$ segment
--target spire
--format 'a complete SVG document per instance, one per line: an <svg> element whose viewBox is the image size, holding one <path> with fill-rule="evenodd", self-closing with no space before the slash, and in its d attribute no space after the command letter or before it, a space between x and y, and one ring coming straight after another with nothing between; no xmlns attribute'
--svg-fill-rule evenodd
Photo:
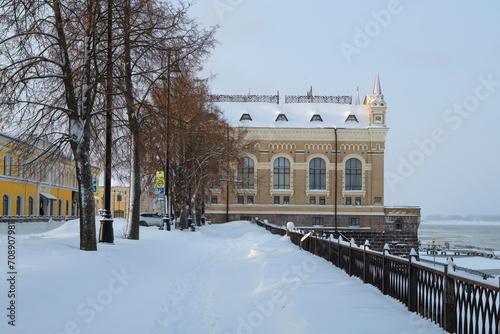
<svg viewBox="0 0 500 334"><path fill-rule="evenodd" d="M359 87L357 87L356 97L355 98L354 105L358 105L360 104L359 97Z"/></svg>
<svg viewBox="0 0 500 334"><path fill-rule="evenodd" d="M378 72L377 70L373 91L373 95L380 95L382 94L381 89L379 77Z"/></svg>

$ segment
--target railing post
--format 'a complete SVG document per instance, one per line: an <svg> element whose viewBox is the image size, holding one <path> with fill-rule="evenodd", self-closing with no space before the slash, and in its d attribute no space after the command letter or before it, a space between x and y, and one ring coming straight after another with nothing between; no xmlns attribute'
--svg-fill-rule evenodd
<svg viewBox="0 0 500 334"><path fill-rule="evenodd" d="M445 282L444 286L443 311L444 329L451 333L457 333L457 319L456 308L455 283L453 278L449 277L448 273L451 265L451 271L453 271L454 265L453 260L449 259L447 264L445 264L444 269L444 278Z"/></svg>
<svg viewBox="0 0 500 334"><path fill-rule="evenodd" d="M340 234L337 240L337 245L338 249L337 254L337 267L342 269L341 266L341 254L340 239L341 237Z"/></svg>
<svg viewBox="0 0 500 334"><path fill-rule="evenodd" d="M418 272L416 268L413 263L414 261L418 260L418 255L414 249L412 248L410 253L408 266L409 264L408 273L409 277L408 278L408 308L410 312L417 312L417 308L418 276L417 277Z"/></svg>
<svg viewBox="0 0 500 334"><path fill-rule="evenodd" d="M367 240L366 240L364 245L363 260L363 281L365 284L368 283L368 276L369 266L367 256L367 250L370 245L369 241Z"/></svg>
<svg viewBox="0 0 500 334"><path fill-rule="evenodd" d="M328 239L328 260L330 263L334 263L332 261L332 239L330 234L330 237Z"/></svg>
<svg viewBox="0 0 500 334"><path fill-rule="evenodd" d="M383 264L382 285L382 293L386 295L388 294L389 290L390 270L389 264L387 259L386 254L390 254L389 251L390 250L388 245L387 242L384 246L383 253Z"/></svg>
<svg viewBox="0 0 500 334"><path fill-rule="evenodd" d="M349 261L348 272L349 276L352 276L352 269L354 260L353 257L352 244L355 244L354 238L351 238L350 242L349 243Z"/></svg>

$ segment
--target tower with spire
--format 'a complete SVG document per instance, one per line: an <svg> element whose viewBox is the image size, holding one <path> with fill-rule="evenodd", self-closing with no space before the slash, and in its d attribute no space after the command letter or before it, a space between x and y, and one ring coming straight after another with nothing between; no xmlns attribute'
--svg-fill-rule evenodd
<svg viewBox="0 0 500 334"><path fill-rule="evenodd" d="M379 126L386 127L386 110L387 108L386 103L384 100L384 96L382 93L378 71L377 70L374 84L373 91L371 96L367 95L365 98L364 103L368 107L370 120L370 125L375 126Z"/></svg>

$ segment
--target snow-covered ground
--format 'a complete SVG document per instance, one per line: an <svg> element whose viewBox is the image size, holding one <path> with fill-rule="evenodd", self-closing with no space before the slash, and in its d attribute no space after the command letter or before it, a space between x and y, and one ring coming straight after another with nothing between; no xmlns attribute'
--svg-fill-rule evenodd
<svg viewBox="0 0 500 334"><path fill-rule="evenodd" d="M139 242L119 238L126 222L118 218L115 222L115 241L113 245L99 243L97 252L84 252L79 250L78 221L72 221L45 234L17 235L16 327L9 326L7 316L7 240L5 235L0 236L0 261L3 274L0 286L0 303L2 311L0 333L176 333L196 334L209 333L402 333L445 333L433 323L407 311L404 305L382 294L375 288L347 275L326 261L306 252L302 252L285 237L276 236L248 222L235 222L222 225L205 226L194 232L162 231L152 227L142 228Z"/></svg>

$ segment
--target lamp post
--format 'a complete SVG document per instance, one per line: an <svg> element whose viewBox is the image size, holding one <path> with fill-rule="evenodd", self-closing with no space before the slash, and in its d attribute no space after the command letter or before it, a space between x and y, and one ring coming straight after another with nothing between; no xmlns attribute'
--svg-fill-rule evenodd
<svg viewBox="0 0 500 334"><path fill-rule="evenodd" d="M439 247L440 249L440 242L436 243L435 238L433 238L432 243L429 240L428 243L428 249L432 249L434 265L435 267L436 261L435 263L436 252Z"/></svg>
<svg viewBox="0 0 500 334"><path fill-rule="evenodd" d="M165 208L163 220L163 224L166 225L166 230L169 231L171 230L170 221L171 214L170 213L170 199L169 192L170 188L169 167L169 155L170 133L170 89L171 75L176 75L180 73L179 67L172 68L171 57L172 49L168 48L167 53L167 113L166 121L167 129L167 137L166 144L165 161L166 159L165 168L165 178L166 182L165 187L164 202Z"/></svg>
<svg viewBox="0 0 500 334"><path fill-rule="evenodd" d="M112 78L112 57L113 53L112 42L112 14L113 0L107 0L107 55L106 78L106 96L105 107L106 111L105 126L106 130L105 143L105 175L104 180L105 184L104 205L104 211L100 221L101 223L99 237L99 242L114 243L113 222L111 211L111 157L112 135L112 99L113 95Z"/></svg>

